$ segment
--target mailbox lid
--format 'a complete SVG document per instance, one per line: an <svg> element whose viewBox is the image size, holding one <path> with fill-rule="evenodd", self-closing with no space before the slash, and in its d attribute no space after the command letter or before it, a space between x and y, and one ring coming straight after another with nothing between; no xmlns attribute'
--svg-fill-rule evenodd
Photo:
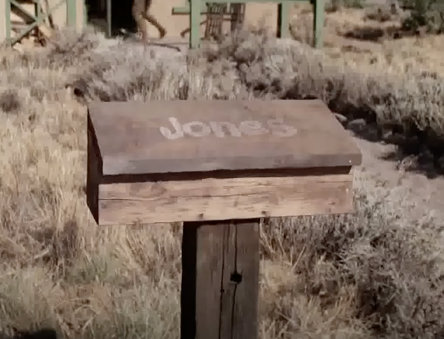
<svg viewBox="0 0 444 339"><path fill-rule="evenodd" d="M235 100L225 101L205 100L193 101L189 100L165 101L158 100L146 102L93 102L89 104L88 111L89 131L94 141L90 147L98 148L94 152L100 155L103 176L159 173L204 172L222 170L276 169L285 168L349 167L361 164L361 153L351 137L321 100Z"/></svg>

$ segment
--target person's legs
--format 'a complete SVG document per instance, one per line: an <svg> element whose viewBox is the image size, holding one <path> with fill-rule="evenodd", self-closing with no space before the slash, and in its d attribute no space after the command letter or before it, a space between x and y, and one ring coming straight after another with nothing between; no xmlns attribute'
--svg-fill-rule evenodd
<svg viewBox="0 0 444 339"><path fill-rule="evenodd" d="M166 34L166 30L158 21L154 16L149 13L152 2L152 0L145 0L145 7L143 13L143 17L149 22L156 27L159 32L160 36L160 38L163 38Z"/></svg>
<svg viewBox="0 0 444 339"><path fill-rule="evenodd" d="M142 38L144 42L148 42L148 37L147 26L145 20L144 14L146 6L146 0L133 0L132 14L135 21L137 25L138 31L142 34Z"/></svg>

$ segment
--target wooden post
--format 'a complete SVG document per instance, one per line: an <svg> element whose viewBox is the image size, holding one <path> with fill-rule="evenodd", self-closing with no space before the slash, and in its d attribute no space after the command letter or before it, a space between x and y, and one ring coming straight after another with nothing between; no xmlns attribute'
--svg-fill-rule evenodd
<svg viewBox="0 0 444 339"><path fill-rule="evenodd" d="M287 0L287 2L283 2L278 5L278 17L279 37L282 38L288 38L289 36L289 27L290 29L289 20L290 4Z"/></svg>
<svg viewBox="0 0 444 339"><path fill-rule="evenodd" d="M83 18L83 25L82 29L85 29L87 26L89 21L88 14L88 7L86 1L87 0L82 0L82 4Z"/></svg>
<svg viewBox="0 0 444 339"><path fill-rule="evenodd" d="M314 12L313 35L313 46L316 48L322 48L323 44L323 35L324 21L325 7L324 0L314 0L314 7L313 12Z"/></svg>
<svg viewBox="0 0 444 339"><path fill-rule="evenodd" d="M5 0L4 5L4 9L0 10L0 44L4 42L6 40L7 43L10 43L11 35L11 5L9 0ZM4 10L4 15L1 15L3 11Z"/></svg>
<svg viewBox="0 0 444 339"><path fill-rule="evenodd" d="M193 338L238 338L253 339L257 338L257 323L259 280L259 219L239 221L194 222L184 223L182 253L182 265L183 269L181 301L182 309L187 310L181 314L181 335L182 339Z"/></svg>
<svg viewBox="0 0 444 339"><path fill-rule="evenodd" d="M107 37L110 38L112 37L112 0L106 0L106 14L107 32Z"/></svg>
<svg viewBox="0 0 444 339"><path fill-rule="evenodd" d="M200 44L200 24L202 4L202 0L190 0L190 13L189 17L190 23L190 29L189 42L190 48L198 48Z"/></svg>
<svg viewBox="0 0 444 339"><path fill-rule="evenodd" d="M88 113L88 151L87 204L97 223L102 226L135 223L184 222L182 253L181 338L186 339L256 339L258 335L259 243L259 220L263 217L348 213L353 210L352 166L361 164L361 153L325 104L318 100L287 101L183 101L120 102L90 103Z"/></svg>
<svg viewBox="0 0 444 339"><path fill-rule="evenodd" d="M67 25L71 27L76 27L77 19L77 8L76 1L78 0L68 0L66 1L67 19Z"/></svg>

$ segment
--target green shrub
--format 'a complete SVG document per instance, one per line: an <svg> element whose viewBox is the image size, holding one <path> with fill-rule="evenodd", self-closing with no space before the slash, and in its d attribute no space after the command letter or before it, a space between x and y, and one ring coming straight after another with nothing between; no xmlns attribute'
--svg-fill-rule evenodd
<svg viewBox="0 0 444 339"><path fill-rule="evenodd" d="M410 15L403 19L402 24L403 31L404 30L412 32L417 32L422 29L429 33L442 33L444 29L444 0L403 0L403 6L411 10Z"/></svg>
<svg viewBox="0 0 444 339"><path fill-rule="evenodd" d="M364 0L331 0L331 2L326 6L326 10L330 12L334 12L339 10L342 8L363 8L364 6Z"/></svg>

